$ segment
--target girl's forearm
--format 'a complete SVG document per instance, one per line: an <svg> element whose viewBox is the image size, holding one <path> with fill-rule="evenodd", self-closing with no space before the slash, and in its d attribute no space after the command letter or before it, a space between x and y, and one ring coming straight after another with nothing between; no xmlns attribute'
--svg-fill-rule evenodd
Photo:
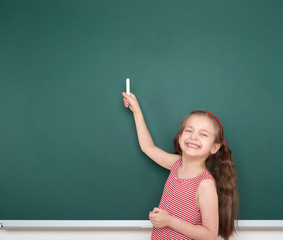
<svg viewBox="0 0 283 240"><path fill-rule="evenodd" d="M207 228L201 225L194 225L186 222L175 217L171 215L170 218L168 225L168 227L190 238L197 240L215 240L217 239L217 235L214 233L213 233Z"/></svg>
<svg viewBox="0 0 283 240"><path fill-rule="evenodd" d="M142 113L140 109L140 107L133 112L136 126L137 134L140 147L143 152L146 152L148 148L154 146L154 143L152 138L149 132L147 127Z"/></svg>

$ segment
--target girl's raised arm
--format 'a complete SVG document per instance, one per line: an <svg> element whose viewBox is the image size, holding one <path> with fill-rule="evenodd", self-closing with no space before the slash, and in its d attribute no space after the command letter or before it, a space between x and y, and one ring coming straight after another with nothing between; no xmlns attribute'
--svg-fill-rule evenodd
<svg viewBox="0 0 283 240"><path fill-rule="evenodd" d="M140 146L142 151L150 158L158 164L163 167L170 170L174 162L180 158L180 156L175 154L171 154L164 151L156 146L155 145L146 125L142 112L140 108L137 100L134 94L130 93L130 95L127 94L123 92L122 94L124 97L124 103L125 107L129 107L132 112L133 112L139 143Z"/></svg>

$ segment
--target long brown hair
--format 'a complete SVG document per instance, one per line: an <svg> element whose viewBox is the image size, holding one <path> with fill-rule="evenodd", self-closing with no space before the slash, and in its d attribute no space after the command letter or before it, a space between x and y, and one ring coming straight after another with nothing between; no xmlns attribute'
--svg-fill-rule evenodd
<svg viewBox="0 0 283 240"><path fill-rule="evenodd" d="M201 111L194 111L186 117L183 120L179 131L175 137L173 142L174 142L175 153L181 155L182 155L182 151L179 144L179 137L182 133L185 127L185 125L190 116L195 115L201 115L209 117L213 122L216 128L217 132L215 138L215 142L221 144L221 146L217 153L209 157L206 161L206 165L212 174L216 182L217 194L218 194L219 216L219 230L218 235L220 235L224 240L228 240L231 235L235 232L235 228L234 221L238 219L238 206L239 202L238 197L238 193L236 181L237 176L235 167L234 163L232 159L232 152L228 145L224 142L223 144L221 141L224 135L223 131L221 140L221 135L220 126L217 120L213 116L208 113Z"/></svg>

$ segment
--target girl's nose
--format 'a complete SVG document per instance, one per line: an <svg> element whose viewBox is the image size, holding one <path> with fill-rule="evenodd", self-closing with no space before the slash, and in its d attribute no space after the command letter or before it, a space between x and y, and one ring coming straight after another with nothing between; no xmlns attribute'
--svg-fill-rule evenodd
<svg viewBox="0 0 283 240"><path fill-rule="evenodd" d="M192 141L193 140L197 140L197 134L196 133L192 133L191 136Z"/></svg>

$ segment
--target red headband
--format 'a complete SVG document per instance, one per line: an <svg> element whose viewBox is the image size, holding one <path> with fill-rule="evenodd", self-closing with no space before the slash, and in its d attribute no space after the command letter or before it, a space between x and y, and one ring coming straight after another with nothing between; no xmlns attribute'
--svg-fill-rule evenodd
<svg viewBox="0 0 283 240"><path fill-rule="evenodd" d="M223 145L225 143L225 139L221 139L223 138L223 130L222 125L219 119L212 113L207 111L201 110L201 112L203 112L207 113L212 116L216 119L220 127L221 135L220 141L221 141Z"/></svg>

